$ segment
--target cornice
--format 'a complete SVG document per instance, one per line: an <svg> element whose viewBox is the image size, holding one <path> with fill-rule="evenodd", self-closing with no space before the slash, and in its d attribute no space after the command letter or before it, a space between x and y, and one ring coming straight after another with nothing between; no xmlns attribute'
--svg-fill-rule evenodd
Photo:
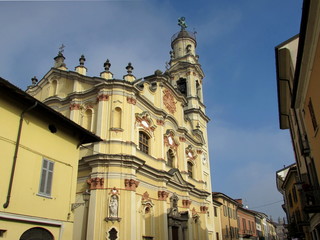
<svg viewBox="0 0 320 240"><path fill-rule="evenodd" d="M207 123L211 120L210 119L200 108L196 109L197 108L191 108L193 109L188 109L184 110L184 114L187 115L193 113L199 114Z"/></svg>
<svg viewBox="0 0 320 240"><path fill-rule="evenodd" d="M192 184L184 180L180 176L180 182L172 180L176 174L181 174L178 169L167 171L157 169L147 164L146 165L146 161L132 155L114 154L96 154L81 158L80 162L87 164L91 167L104 166L116 166L128 168L132 168L136 171L136 175L140 174L153 179L159 182L165 182L169 186L175 189L188 192L195 197L206 198L211 194L206 191L198 189ZM88 168L82 165L83 170Z"/></svg>

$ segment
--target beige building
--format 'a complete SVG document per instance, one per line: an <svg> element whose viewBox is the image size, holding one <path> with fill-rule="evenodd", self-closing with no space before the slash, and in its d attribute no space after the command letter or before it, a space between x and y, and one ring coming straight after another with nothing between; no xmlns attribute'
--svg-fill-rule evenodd
<svg viewBox="0 0 320 240"><path fill-rule="evenodd" d="M222 233L221 216L221 207L224 205L218 201L214 200L213 201L213 206L214 220L214 224L216 240L221 240L222 238Z"/></svg>
<svg viewBox="0 0 320 240"><path fill-rule="evenodd" d="M320 40L319 36L320 30L320 3L316 0L304 0L303 7L301 24L299 37L291 39L276 47L277 78L278 86L278 94L280 125L280 129L290 129L291 136L295 153L298 179L295 187L301 198L301 206L305 214L307 214L307 219L309 230L312 234L313 239L320 239L320 192L319 188L320 166L320 137L319 133L320 105L319 93L320 89L320 68L318 67L320 63Z"/></svg>
<svg viewBox="0 0 320 240"><path fill-rule="evenodd" d="M152 75L137 79L133 74L133 67L130 62L126 68L127 74L121 79L114 79L111 70L111 64L108 59L104 64L104 71L97 77L86 76L85 57L79 58L80 63L73 72L68 70L61 50L55 60L54 67L37 83L30 87L27 92L67 117L101 137L104 141L81 147L77 185L77 199L81 199L82 192L90 191L90 198L88 206L81 206L74 210L75 218L74 239L96 240L101 239L164 239L215 239L214 216L212 205L210 167L208 148L207 125L209 119L206 115L202 92L204 77L196 52L197 41L194 34L187 31L183 17L179 21L182 30L172 37L169 66L164 73L158 70Z"/></svg>
<svg viewBox="0 0 320 240"><path fill-rule="evenodd" d="M218 202L222 204L220 207L221 229L222 234L222 238L220 239L227 240L234 240L239 239L239 234L238 219L237 210L239 203L235 200L224 194L219 192L216 192L212 193L213 200Z"/></svg>
<svg viewBox="0 0 320 240"><path fill-rule="evenodd" d="M79 155L79 145L101 140L96 136L27 94L0 77L0 146L1 150L0 187L0 238L10 240L28 240L32 239L45 240L51 240L55 239L66 240L72 239L74 217L72 212L75 206L76 185Z"/></svg>

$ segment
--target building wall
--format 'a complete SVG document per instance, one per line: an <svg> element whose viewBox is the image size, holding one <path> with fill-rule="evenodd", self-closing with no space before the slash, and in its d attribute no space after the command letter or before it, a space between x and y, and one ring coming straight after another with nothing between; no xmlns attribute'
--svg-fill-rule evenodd
<svg viewBox="0 0 320 240"><path fill-rule="evenodd" d="M215 234L215 238L216 240L220 240L223 239L222 231L221 218L221 204L215 201L213 201L213 205L214 209L213 210L214 218Z"/></svg>
<svg viewBox="0 0 320 240"><path fill-rule="evenodd" d="M237 202L223 194L217 193L213 193L213 199L221 203L220 210L221 221L222 237L223 240L228 240L237 239L239 238L238 234L238 230L237 209Z"/></svg>
<svg viewBox="0 0 320 240"><path fill-rule="evenodd" d="M240 207L238 207L237 215L238 217L239 238L240 239L257 238L256 226L255 219L255 215Z"/></svg>
<svg viewBox="0 0 320 240"><path fill-rule="evenodd" d="M77 174L79 150L77 148L78 140L71 135L66 133L60 125L56 125L58 130L56 133L51 133L47 125L55 121L34 111L27 112L24 116L17 157L10 200L8 207L4 208L3 204L5 203L8 189L15 150L19 125L20 115L28 106L19 102L19 98L15 99L7 96L5 92L1 90L0 99L0 123L2 127L0 129L0 143L2 151L2 163L0 171L2 178L0 182L0 221L1 229L6 230L3 237L5 239L19 239L22 234L27 230L34 227L40 227L48 230L53 235L54 239L71 239L73 228L73 214L71 210L71 203L75 203L76 180ZM41 175L42 162L44 158L54 162L52 188L51 196L44 196L39 193L39 187Z"/></svg>
<svg viewBox="0 0 320 240"><path fill-rule="evenodd" d="M318 80L320 72L316 66L320 63L318 57L320 53L319 46L320 5L318 1L312 0L303 2L303 7L299 38L299 43L296 49L297 55L295 67L291 72L286 65L282 65L281 61L277 61L277 72L278 82L282 81L282 77L281 72L288 72L292 73L293 84L289 98L289 102L288 107L293 115L288 117L292 123L296 122L296 125L286 126L291 129L291 134L294 141L294 149L296 154L296 158L299 180L302 186L301 193L302 204L301 209L308 215L307 222L310 228L304 227L306 238L310 238L312 233L315 238L319 232L318 227L320 224L318 210L314 210L320 206L319 195L319 161L320 157L318 128L319 110L319 100L317 95L320 86ZM281 89L281 85L278 83L279 109L279 114L284 116L284 110L281 106L286 105L285 100L284 93ZM276 48L277 58L281 55L279 49L280 48ZM280 125L284 122L284 118L280 118ZM294 131L296 127L299 131Z"/></svg>

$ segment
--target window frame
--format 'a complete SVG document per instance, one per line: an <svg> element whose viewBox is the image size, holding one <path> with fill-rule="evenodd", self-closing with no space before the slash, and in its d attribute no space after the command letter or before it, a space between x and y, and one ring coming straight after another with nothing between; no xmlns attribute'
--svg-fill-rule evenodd
<svg viewBox="0 0 320 240"><path fill-rule="evenodd" d="M194 169L193 171L194 164L190 161L188 161L187 164L187 168L188 176L192 178L194 178Z"/></svg>
<svg viewBox="0 0 320 240"><path fill-rule="evenodd" d="M42 161L42 165L40 175L40 180L39 184L38 195L47 197L51 197L52 193L53 177L54 172L54 168L55 162L47 159L43 157Z"/></svg>
<svg viewBox="0 0 320 240"><path fill-rule="evenodd" d="M140 151L145 152L143 153L149 154L150 150L150 137L147 133L143 131L139 131L139 147ZM143 139L140 137L144 137Z"/></svg>

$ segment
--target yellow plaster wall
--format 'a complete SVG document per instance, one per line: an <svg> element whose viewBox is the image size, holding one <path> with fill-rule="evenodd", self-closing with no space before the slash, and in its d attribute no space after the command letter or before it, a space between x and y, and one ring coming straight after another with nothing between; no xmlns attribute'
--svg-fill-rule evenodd
<svg viewBox="0 0 320 240"><path fill-rule="evenodd" d="M14 101L9 102L0 98L0 124L7 127L0 128L0 141L1 149L5 149L3 156L2 166L0 169L0 174L3 178L0 182L0 203L1 201L0 213L7 213L15 215L20 215L42 219L51 219L63 223L64 229L61 239L70 239L72 235L72 222L73 216L71 213L70 208L75 199L75 187L78 166L77 166L79 151L76 147L77 143L75 139L64 133L64 130L57 125L58 132L54 134L49 131L48 124L53 123L51 119L47 119L39 115L35 116L26 112L23 122L12 189L10 201L8 208L3 208L3 203L5 203L15 146L18 130L20 115L23 109L18 107ZM42 163L43 157L54 162L54 168L52 188L52 193L51 197L43 197L38 195ZM24 224L13 221L6 222L0 227L7 226L7 230L5 239L17 239L16 235L22 234L25 229L40 225L27 222ZM59 227L44 226L52 232L57 240L58 238Z"/></svg>

